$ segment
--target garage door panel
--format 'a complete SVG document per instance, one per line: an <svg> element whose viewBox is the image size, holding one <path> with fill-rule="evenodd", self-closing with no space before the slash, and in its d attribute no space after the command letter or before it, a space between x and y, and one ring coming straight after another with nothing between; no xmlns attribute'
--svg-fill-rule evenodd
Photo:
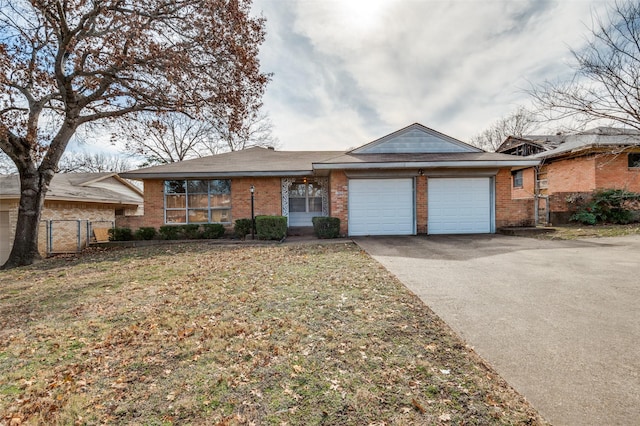
<svg viewBox="0 0 640 426"><path fill-rule="evenodd" d="M435 234L490 233L492 228L492 215L491 178L431 178L428 182L428 234Z"/></svg>
<svg viewBox="0 0 640 426"><path fill-rule="evenodd" d="M413 185L412 179L351 179L349 183L349 234L354 236L363 235L410 235L414 233L414 208Z"/></svg>

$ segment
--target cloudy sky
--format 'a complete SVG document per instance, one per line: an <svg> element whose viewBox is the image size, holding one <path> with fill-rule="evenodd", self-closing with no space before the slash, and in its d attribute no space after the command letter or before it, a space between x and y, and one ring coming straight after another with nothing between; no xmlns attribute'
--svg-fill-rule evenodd
<svg viewBox="0 0 640 426"><path fill-rule="evenodd" d="M566 78L571 75L569 47L580 48L587 38L594 13L604 17L609 0L339 0L254 0L254 11L267 19L267 37L261 52L262 71L274 73L264 99L265 110L271 117L282 150L340 150L364 144L415 122L465 141L520 105L528 106L529 98L525 91L533 83Z"/></svg>

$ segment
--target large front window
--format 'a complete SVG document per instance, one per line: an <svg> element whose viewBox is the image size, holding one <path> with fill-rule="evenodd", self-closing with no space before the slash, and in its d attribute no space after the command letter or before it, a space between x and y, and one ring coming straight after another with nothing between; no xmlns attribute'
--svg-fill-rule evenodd
<svg viewBox="0 0 640 426"><path fill-rule="evenodd" d="M165 223L170 224L191 223L195 224L204 223L231 223L231 187L230 180L173 180L164 182L165 206Z"/></svg>
<svg viewBox="0 0 640 426"><path fill-rule="evenodd" d="M294 182L289 190L289 213L303 213L322 212L322 190L319 185L309 182Z"/></svg>

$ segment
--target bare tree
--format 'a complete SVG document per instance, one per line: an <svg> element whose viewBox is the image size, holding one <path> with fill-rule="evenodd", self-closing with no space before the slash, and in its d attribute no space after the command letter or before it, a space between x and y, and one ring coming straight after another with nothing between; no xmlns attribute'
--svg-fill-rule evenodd
<svg viewBox="0 0 640 426"><path fill-rule="evenodd" d="M191 158L198 157L203 148L209 146L214 129L208 121L201 119L195 119L181 113L176 112L161 115L140 114L137 120L125 123L117 133L119 138L124 140L124 150L130 154L139 156L145 159L143 166L176 162Z"/></svg>
<svg viewBox="0 0 640 426"><path fill-rule="evenodd" d="M571 51L575 60L575 72L571 81L547 82L541 86L532 88L530 92L534 98L541 112L549 119L555 120L572 119L584 126L588 123L600 120L640 129L640 3L636 1L628 1L623 3L616 3L604 21L601 17L594 16L594 21L587 45L583 49Z"/></svg>
<svg viewBox="0 0 640 426"><path fill-rule="evenodd" d="M212 126L214 130L212 143L209 147L209 152L215 154L220 152L237 151L257 146L262 147L277 147L279 143L278 139L272 135L272 131L273 125L269 117L265 114L259 111L254 111L245 121L242 126L235 128L230 125L229 121L229 117L217 117L212 120Z"/></svg>
<svg viewBox="0 0 640 426"><path fill-rule="evenodd" d="M81 172L97 173L106 172L113 172L117 173L126 171L132 168L129 161L121 156L114 154L79 152L66 152L60 160L58 168L58 172L62 173Z"/></svg>
<svg viewBox="0 0 640 426"><path fill-rule="evenodd" d="M500 119L495 122L487 129L471 138L470 143L487 151L495 151L504 141L509 136L521 137L522 135L536 131L538 127L538 123L532 113L520 106L517 110L507 116Z"/></svg>
<svg viewBox="0 0 640 426"><path fill-rule="evenodd" d="M229 121L229 117L216 117L210 116L203 119L195 119L180 113L171 113L160 116L147 114L141 114L137 120L128 122L119 129L117 138L125 140L124 150L131 154L145 158L144 165L165 164L192 158L249 148L255 146L275 146L279 143L272 135L272 125L267 115L257 110L251 113L240 123L234 127Z"/></svg>
<svg viewBox="0 0 640 426"><path fill-rule="evenodd" d="M203 111L232 117L230 124L234 129L259 106L269 76L259 71L258 49L264 38L264 20L250 16L251 0L148 0L139 2L130 0L0 0L0 147L14 162L20 175L21 191L14 245L4 268L29 264L39 257L37 239L40 214L49 185L68 143L79 127L104 120L118 120L140 111L160 112L182 111L199 118Z"/></svg>

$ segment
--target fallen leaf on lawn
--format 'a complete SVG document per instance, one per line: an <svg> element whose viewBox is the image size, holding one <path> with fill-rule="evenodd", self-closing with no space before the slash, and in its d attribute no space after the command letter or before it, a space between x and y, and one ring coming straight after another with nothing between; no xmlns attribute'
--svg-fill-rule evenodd
<svg viewBox="0 0 640 426"><path fill-rule="evenodd" d="M424 407L414 398L411 402L413 407L417 410L421 412L421 413L425 413L426 411Z"/></svg>

